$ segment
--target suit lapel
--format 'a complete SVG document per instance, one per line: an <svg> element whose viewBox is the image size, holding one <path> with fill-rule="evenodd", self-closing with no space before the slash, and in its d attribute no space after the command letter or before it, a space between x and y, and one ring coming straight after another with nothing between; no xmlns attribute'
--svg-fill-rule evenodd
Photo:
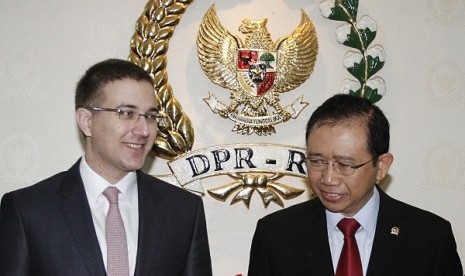
<svg viewBox="0 0 465 276"><path fill-rule="evenodd" d="M300 227L300 233L302 249L305 255L308 272L305 272L305 275L334 275L329 245L325 214L323 205L321 203L317 198L309 202L312 206L304 213L302 213L300 218L301 222L296 223L297 227Z"/></svg>
<svg viewBox="0 0 465 276"><path fill-rule="evenodd" d="M377 187L380 194L380 204L375 235L369 264L367 272L367 276L374 275L390 275L389 272L392 268L397 267L400 260L398 258L403 249L402 247L406 244L406 240L408 236L405 230L409 227L405 223L405 219L408 215L405 210L399 207L395 200L391 198L378 187Z"/></svg>
<svg viewBox="0 0 465 276"><path fill-rule="evenodd" d="M105 270L98 241L96 236L90 209L85 192L81 177L79 171L79 160L67 173L63 180L60 192L63 201L62 206L62 213L71 234L90 275L105 275Z"/></svg>
<svg viewBox="0 0 465 276"><path fill-rule="evenodd" d="M147 273L153 265L158 249L162 235L161 233L167 212L165 210L167 207L165 200L155 187L153 181L149 181L145 175L138 171L138 177L139 213L139 231L137 257L135 275L140 276L147 275Z"/></svg>

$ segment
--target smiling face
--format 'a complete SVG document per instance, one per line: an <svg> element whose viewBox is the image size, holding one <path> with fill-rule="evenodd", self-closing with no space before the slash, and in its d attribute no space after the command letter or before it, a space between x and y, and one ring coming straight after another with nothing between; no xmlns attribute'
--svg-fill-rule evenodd
<svg viewBox="0 0 465 276"><path fill-rule="evenodd" d="M322 171L312 171L308 169L308 174L310 186L327 210L334 212L341 213L345 216L350 217L354 216L369 200L373 193L375 184L383 179L387 173L390 165L393 159L391 154L385 153L378 157L375 165L371 162L355 170L354 175L342 176L335 172L333 167L329 165ZM371 156L367 146L367 133L363 123L355 120L334 124L318 124L313 127L307 139L307 151L309 156L328 162L338 161L343 163L355 165L361 164L373 158L376 160L376 156Z"/></svg>
<svg viewBox="0 0 465 276"><path fill-rule="evenodd" d="M101 111L97 112L92 112L84 108L79 108L76 112L76 116L79 126L85 137L85 158L91 168L104 178L111 183L115 183L122 179L128 172L138 170L142 168L145 162L146 158L154 143L157 132L157 123L148 123L143 115L139 119L124 120L120 119L118 113ZM154 90L153 86L147 81L138 81L127 78L120 80L116 80L105 85L102 90L104 97L99 107L112 108L131 107L137 114L141 113L152 112L157 108L156 104Z"/></svg>

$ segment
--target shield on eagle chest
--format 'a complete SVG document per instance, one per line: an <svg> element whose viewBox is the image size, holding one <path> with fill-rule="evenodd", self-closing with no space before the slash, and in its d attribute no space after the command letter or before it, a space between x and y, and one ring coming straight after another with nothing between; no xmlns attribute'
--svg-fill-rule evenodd
<svg viewBox="0 0 465 276"><path fill-rule="evenodd" d="M237 75L239 81L243 89L253 96L261 96L263 95L272 88L276 75L276 51L271 51L260 49L239 49L238 52Z"/></svg>

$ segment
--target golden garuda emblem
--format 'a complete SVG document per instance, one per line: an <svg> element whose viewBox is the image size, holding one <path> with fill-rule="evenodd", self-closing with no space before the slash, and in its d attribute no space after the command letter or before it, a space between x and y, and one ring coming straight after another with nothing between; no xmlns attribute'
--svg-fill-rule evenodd
<svg viewBox="0 0 465 276"><path fill-rule="evenodd" d="M266 26L267 19L256 20L244 19L238 30L246 36L244 44L238 36L232 34L223 27L217 16L214 6L211 6L204 16L200 26L197 38L198 57L202 69L212 82L231 91L230 104L224 104L211 91L208 98L204 99L214 113L218 114L235 122L233 129L236 133L249 135L254 133L258 135L267 135L275 133L274 125L287 121L291 118L295 119L309 103L303 102L303 96L298 97L290 104L284 107L280 103L279 94L293 90L307 80L313 71L318 50L318 45L316 32L312 22L303 10L301 22L293 32L273 42Z"/></svg>

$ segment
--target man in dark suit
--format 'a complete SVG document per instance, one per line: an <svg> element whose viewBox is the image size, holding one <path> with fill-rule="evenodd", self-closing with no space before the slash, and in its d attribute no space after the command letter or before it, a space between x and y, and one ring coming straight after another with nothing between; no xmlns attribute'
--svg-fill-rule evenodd
<svg viewBox="0 0 465 276"><path fill-rule="evenodd" d="M315 198L269 215L258 221L251 248L248 276L323 276L337 275L400 276L404 275L419 276L463 276L463 271L450 223L439 216L395 200L383 192L377 185L386 175L394 158L389 152L389 122L379 108L363 98L340 94L332 97L315 110L307 124L306 136L307 148L307 171L310 186L315 194ZM356 234L343 234L342 221L350 221L355 223ZM351 263L353 272L347 273L347 262ZM349 246L351 238L355 238L355 245ZM354 258L346 257L346 252L353 253Z"/></svg>
<svg viewBox="0 0 465 276"><path fill-rule="evenodd" d="M202 200L197 196L148 175L140 171L153 144L157 133L157 121L160 117L158 103L154 92L152 79L143 69L127 61L111 59L92 66L80 80L76 89L76 119L79 127L84 136L85 149L84 156L67 171L59 173L32 186L5 194L2 199L0 213L0 276L42 275L51 276L92 275L164 275L207 276L212 274L205 218ZM108 189L116 192L116 203L105 193ZM116 243L108 236L118 228ZM110 204L117 219L110 221ZM123 249L115 253L112 248L116 246Z"/></svg>

